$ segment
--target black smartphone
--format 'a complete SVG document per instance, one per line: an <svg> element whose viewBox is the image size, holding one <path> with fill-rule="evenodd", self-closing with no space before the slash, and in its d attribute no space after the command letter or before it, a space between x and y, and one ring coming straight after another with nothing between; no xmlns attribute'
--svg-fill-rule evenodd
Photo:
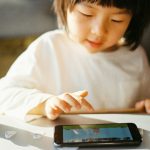
<svg viewBox="0 0 150 150"><path fill-rule="evenodd" d="M76 125L78 124L70 125L59 125L55 126L54 139L54 145L60 147L86 147L115 146L135 146L140 145L141 141L142 143L142 138L137 127L134 123L110 123L108 124L86 124Z"/></svg>

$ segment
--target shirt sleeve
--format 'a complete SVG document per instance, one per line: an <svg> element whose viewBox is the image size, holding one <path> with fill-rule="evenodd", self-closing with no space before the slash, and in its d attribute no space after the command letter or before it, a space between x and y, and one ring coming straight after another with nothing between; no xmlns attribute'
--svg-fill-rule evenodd
<svg viewBox="0 0 150 150"><path fill-rule="evenodd" d="M41 52L43 49L43 42L39 39L36 40L36 41L31 44L27 50L20 55L11 67L8 72L7 75L0 80L0 113L15 117L24 120L27 114L30 110L46 100L52 96L52 95L46 92L42 85L43 82L46 82L44 78L41 74L46 72L44 72L44 67L42 63L42 60L38 58L41 57L45 58Z"/></svg>

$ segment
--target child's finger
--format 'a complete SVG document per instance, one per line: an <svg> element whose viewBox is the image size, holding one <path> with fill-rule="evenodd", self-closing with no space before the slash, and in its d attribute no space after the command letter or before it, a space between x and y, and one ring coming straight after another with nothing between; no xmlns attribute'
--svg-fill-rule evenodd
<svg viewBox="0 0 150 150"><path fill-rule="evenodd" d="M143 100L141 101L140 101L135 104L135 108L142 111L145 110L145 101Z"/></svg>
<svg viewBox="0 0 150 150"><path fill-rule="evenodd" d="M84 90L82 91L78 91L71 94L75 95L83 97L86 97L88 95L88 91Z"/></svg>
<svg viewBox="0 0 150 150"><path fill-rule="evenodd" d="M86 110L90 111L94 111L94 109L90 103L85 99L83 98L85 97L79 96L80 91L76 92L71 94L72 96L73 97L79 102L81 106L86 108ZM87 91L83 91L83 92L85 95L89 93ZM81 95L82 95L82 94L81 93Z"/></svg>
<svg viewBox="0 0 150 150"><path fill-rule="evenodd" d="M150 114L150 99L146 99L145 102L145 109L148 114Z"/></svg>
<svg viewBox="0 0 150 150"><path fill-rule="evenodd" d="M71 108L72 106L64 100L62 99L56 98L57 100L54 107L52 108L58 108L56 107L60 108L63 112L70 112L71 110Z"/></svg>
<svg viewBox="0 0 150 150"><path fill-rule="evenodd" d="M88 111L94 111L94 109L90 103L85 99L84 98L80 98L80 100L79 100L81 105L85 107Z"/></svg>
<svg viewBox="0 0 150 150"><path fill-rule="evenodd" d="M48 112L46 114L47 118L51 120L55 120L57 118L61 115L63 111L59 108L49 108Z"/></svg>
<svg viewBox="0 0 150 150"><path fill-rule="evenodd" d="M77 99L76 99L70 94L65 94L63 97L65 100L66 101L72 106L76 108L76 109L80 109L81 108L81 104L79 103Z"/></svg>
<svg viewBox="0 0 150 150"><path fill-rule="evenodd" d="M71 109L71 105L64 100L58 97L52 97L51 99L46 102L46 106L45 106L47 110L47 111L52 108L55 110L55 109L58 110L55 108L58 108L64 112L69 112Z"/></svg>

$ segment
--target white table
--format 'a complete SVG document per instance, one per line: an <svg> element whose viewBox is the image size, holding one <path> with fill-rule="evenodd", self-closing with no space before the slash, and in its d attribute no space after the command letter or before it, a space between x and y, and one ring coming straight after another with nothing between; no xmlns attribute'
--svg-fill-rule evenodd
<svg viewBox="0 0 150 150"><path fill-rule="evenodd" d="M143 141L141 145L135 148L136 147L131 147L126 149L150 149L150 115L134 114L86 114L88 115L82 114L84 115L62 115L59 119L55 121L51 121L45 118L41 118L30 122L31 123L25 123L14 118L4 116L0 116L0 149L3 150L9 150L7 149L14 150L54 150L53 144L53 140L54 126L58 124L68 124L77 123L75 124L82 123L96 123L117 122L119 123L124 122L132 122L136 123L139 128L143 129ZM13 137L8 139L4 136L6 131L16 131L16 133ZM36 136L37 139L34 139L36 133L41 135L39 138ZM95 148L94 150L101 149L99 148ZM91 149L90 147L89 150Z"/></svg>

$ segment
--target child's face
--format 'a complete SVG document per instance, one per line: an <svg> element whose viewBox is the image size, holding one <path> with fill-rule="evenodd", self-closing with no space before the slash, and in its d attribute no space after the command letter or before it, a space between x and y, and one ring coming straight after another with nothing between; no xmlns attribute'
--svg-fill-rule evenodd
<svg viewBox="0 0 150 150"><path fill-rule="evenodd" d="M75 41L79 42L81 44L89 50L89 52L93 52L91 53L97 52L111 50L111 48L117 44L118 42L123 36L129 24L132 17L132 15L125 9L119 9L115 7L103 7L99 5L82 2L83 3L77 4L75 5L72 11L67 10L67 23L70 37Z"/></svg>

